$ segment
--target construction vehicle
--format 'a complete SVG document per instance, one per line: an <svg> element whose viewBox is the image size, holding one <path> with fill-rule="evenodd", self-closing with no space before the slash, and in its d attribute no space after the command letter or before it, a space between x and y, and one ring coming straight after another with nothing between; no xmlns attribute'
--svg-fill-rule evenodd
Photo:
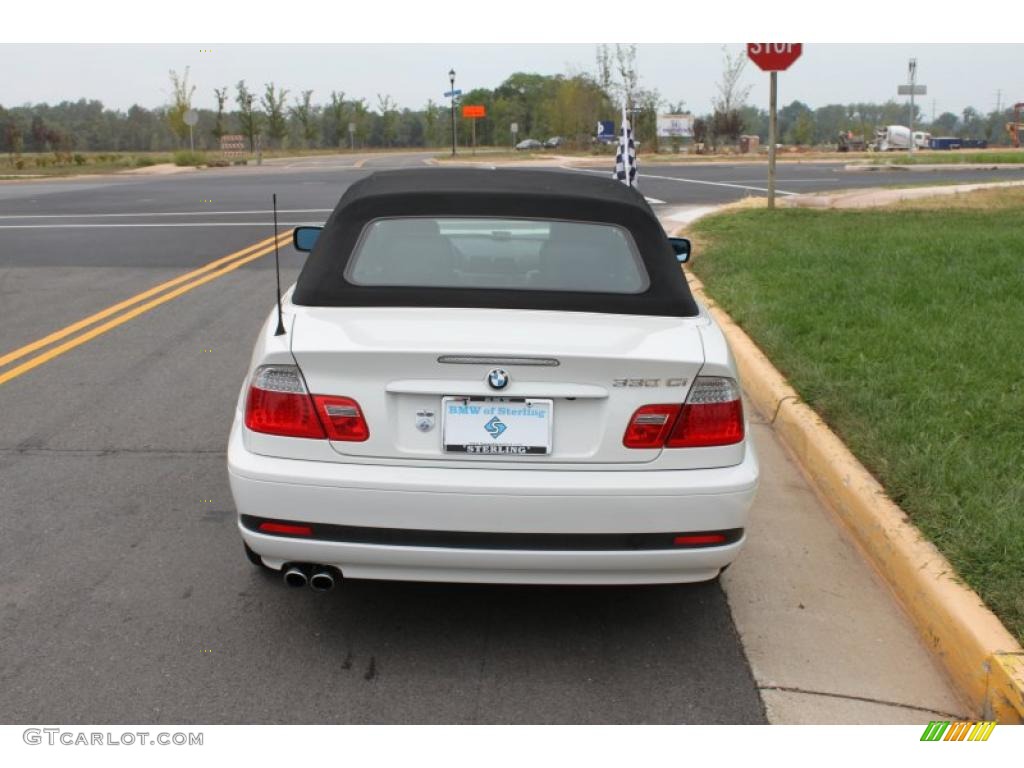
<svg viewBox="0 0 1024 768"><path fill-rule="evenodd" d="M1013 105L1014 115L1014 121L1006 124L1006 130L1010 135L1012 147L1020 149L1021 145L1021 132L1024 131L1024 123L1021 122L1021 110L1024 109L1024 102L1019 102Z"/></svg>
<svg viewBox="0 0 1024 768"><path fill-rule="evenodd" d="M837 148L839 152L862 152L866 150L866 143L863 137L852 133L852 131L841 131L838 135L837 142L838 146Z"/></svg>
<svg viewBox="0 0 1024 768"><path fill-rule="evenodd" d="M876 129L874 143L871 148L881 152L910 149L911 139L915 149L928 149L931 134L923 131L914 131L912 135L909 127L898 125L890 125Z"/></svg>

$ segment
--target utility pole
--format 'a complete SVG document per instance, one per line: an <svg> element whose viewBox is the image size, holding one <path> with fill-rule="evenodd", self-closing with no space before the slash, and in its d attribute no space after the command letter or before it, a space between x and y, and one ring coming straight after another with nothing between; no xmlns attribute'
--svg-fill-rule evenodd
<svg viewBox="0 0 1024 768"><path fill-rule="evenodd" d="M917 63L916 58L911 58L909 62L908 80L910 87L910 103L909 126L910 135L909 138L909 154L912 155L915 149L914 130L914 101Z"/></svg>
<svg viewBox="0 0 1024 768"><path fill-rule="evenodd" d="M910 58L908 68L908 83L897 86L897 95L909 95L909 130L908 153L913 154L915 149L914 132L914 123L915 105L914 98L917 94L922 96L927 95L927 87L923 85L916 85L916 78L917 62L916 58Z"/></svg>
<svg viewBox="0 0 1024 768"><path fill-rule="evenodd" d="M999 113L1001 112L1001 89L997 89L997 93L996 112Z"/></svg>
<svg viewBox="0 0 1024 768"><path fill-rule="evenodd" d="M456 74L454 69L450 69L449 74L451 89L450 88L451 98L451 111L452 133L452 157L455 157L456 153L456 129L455 92L454 83Z"/></svg>

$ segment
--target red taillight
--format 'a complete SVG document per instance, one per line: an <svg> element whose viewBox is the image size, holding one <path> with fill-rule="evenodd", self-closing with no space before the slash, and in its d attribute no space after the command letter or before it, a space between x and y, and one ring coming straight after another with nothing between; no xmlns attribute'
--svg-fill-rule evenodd
<svg viewBox="0 0 1024 768"><path fill-rule="evenodd" d="M692 534L676 536L673 541L675 546L704 546L725 543L728 538L723 534L717 532L712 534Z"/></svg>
<svg viewBox="0 0 1024 768"><path fill-rule="evenodd" d="M369 429L360 407L355 400L345 397L316 395L313 399L316 405L317 413L326 428L328 438L333 441L360 442L367 440L369 436Z"/></svg>
<svg viewBox="0 0 1024 768"><path fill-rule="evenodd" d="M667 448L706 447L731 445L742 441L744 436L744 422L741 397L738 386L733 379L722 377L697 377L674 427L666 442Z"/></svg>
<svg viewBox="0 0 1024 768"><path fill-rule="evenodd" d="M729 445L741 442L744 436L744 425L742 403L738 386L733 379L709 376L696 378L685 404L660 404L643 406L634 413L627 428L623 443L627 448L660 448L707 447Z"/></svg>
<svg viewBox="0 0 1024 768"><path fill-rule="evenodd" d="M305 388L298 370L295 366L274 365L260 367L253 376L246 403L245 426L252 431L279 436L321 439L326 437L323 427L318 419L311 399Z"/></svg>
<svg viewBox="0 0 1024 768"><path fill-rule="evenodd" d="M312 536L312 527L305 525L298 525L264 521L258 526L258 530L262 532L282 535L305 536Z"/></svg>
<svg viewBox="0 0 1024 768"><path fill-rule="evenodd" d="M623 439L623 444L629 448L658 448L662 447L679 413L681 406L677 404L644 405L636 411L631 418Z"/></svg>

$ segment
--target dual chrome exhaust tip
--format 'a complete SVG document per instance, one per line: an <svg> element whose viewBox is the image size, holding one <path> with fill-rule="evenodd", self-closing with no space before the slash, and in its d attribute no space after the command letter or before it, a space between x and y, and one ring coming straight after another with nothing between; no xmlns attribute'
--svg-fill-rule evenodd
<svg viewBox="0 0 1024 768"><path fill-rule="evenodd" d="M335 569L329 566L294 564L289 564L283 570L283 581L289 587L298 589L308 586L315 592L327 592L332 590L341 579L341 574Z"/></svg>

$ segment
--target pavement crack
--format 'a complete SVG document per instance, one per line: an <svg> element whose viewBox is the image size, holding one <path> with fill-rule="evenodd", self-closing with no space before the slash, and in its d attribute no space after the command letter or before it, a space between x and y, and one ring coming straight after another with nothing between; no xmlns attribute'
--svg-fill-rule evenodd
<svg viewBox="0 0 1024 768"><path fill-rule="evenodd" d="M481 707L481 698L484 681L484 676L488 654L490 649L493 619L494 618L493 603L488 608L487 619L485 627L484 642L477 674L477 682L474 694L474 705L472 717L472 723L480 723Z"/></svg>
<svg viewBox="0 0 1024 768"><path fill-rule="evenodd" d="M920 706L876 698L822 691L816 691L793 686L780 686L770 685L768 686L758 686L758 691L776 691L802 694L848 700L877 704L927 713L937 714L957 720L970 719L961 714L947 712L933 708Z"/></svg>
<svg viewBox="0 0 1024 768"><path fill-rule="evenodd" d="M783 404L788 400L793 401L794 403L799 401L799 398L795 396L785 396L779 400L776 406L775 412L769 422L770 425L774 425Z"/></svg>

